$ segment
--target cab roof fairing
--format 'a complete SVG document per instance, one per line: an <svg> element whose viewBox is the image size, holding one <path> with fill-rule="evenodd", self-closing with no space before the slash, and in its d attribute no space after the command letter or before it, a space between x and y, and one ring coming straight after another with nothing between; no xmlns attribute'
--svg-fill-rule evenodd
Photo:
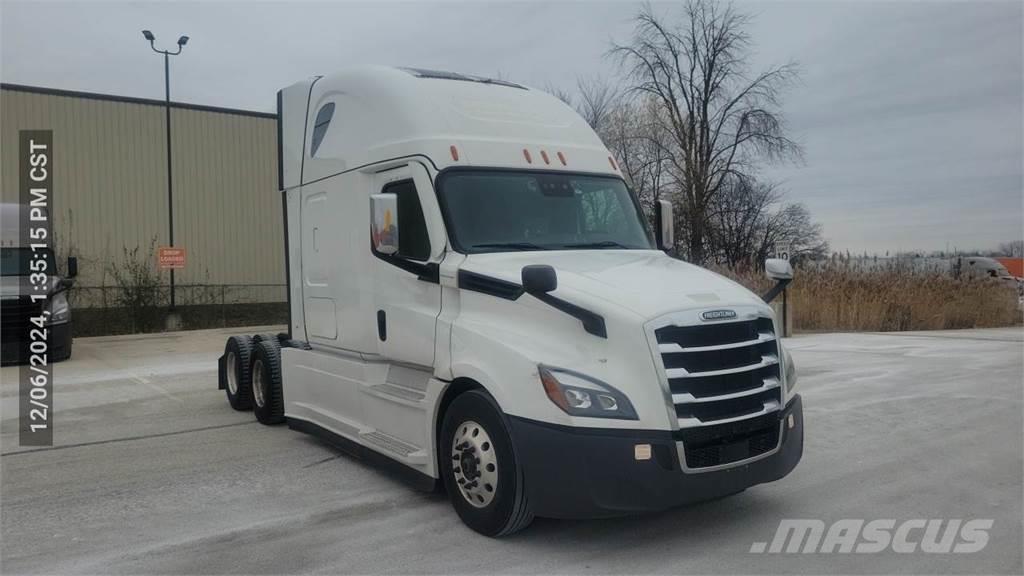
<svg viewBox="0 0 1024 576"><path fill-rule="evenodd" d="M311 127L320 108L329 102L335 102L334 114L315 156L308 157L313 130L306 130L306 151L304 181L310 182L357 167L404 156L427 155L439 169L449 166L489 166L571 170L619 175L607 159L611 155L596 134L574 110L557 98L538 90L484 82L421 77L402 69L383 67L366 67L324 76L313 85L306 123ZM454 160L450 151L451 146L456 146L459 160ZM562 165L557 152L562 152L567 164ZM523 149L530 151L531 163L526 160ZM547 164L542 158L541 150L547 153Z"/></svg>

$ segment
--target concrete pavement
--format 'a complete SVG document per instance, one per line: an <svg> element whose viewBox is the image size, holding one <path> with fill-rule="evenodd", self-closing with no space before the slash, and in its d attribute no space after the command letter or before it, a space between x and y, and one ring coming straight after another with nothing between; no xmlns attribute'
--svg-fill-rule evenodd
<svg viewBox="0 0 1024 576"><path fill-rule="evenodd" d="M229 330L75 340L75 358L56 366L56 446L46 449L17 447L17 367L3 367L0 388L0 499L3 573L674 573L1022 573L1022 378L1024 374L1024 331L1018 328L924 333L802 335L787 341L798 365L806 415L806 456L792 475L776 483L759 486L731 498L652 515L601 521L570 522L539 519L523 533L499 541L480 537L463 526L443 495L421 493L316 439L287 429L257 425L250 413L233 412L216 386L216 361ZM994 519L987 548L974 554L751 554L751 542L770 541L782 518L845 519Z"/></svg>

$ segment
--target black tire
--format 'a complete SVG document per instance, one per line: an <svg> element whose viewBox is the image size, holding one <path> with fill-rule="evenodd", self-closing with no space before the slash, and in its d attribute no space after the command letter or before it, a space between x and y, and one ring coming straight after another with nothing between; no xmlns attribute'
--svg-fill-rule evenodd
<svg viewBox="0 0 1024 576"><path fill-rule="evenodd" d="M254 406L254 412L258 421L266 425L273 425L285 422L280 355L280 346L276 339L264 339L255 345L252 362Z"/></svg>
<svg viewBox="0 0 1024 576"><path fill-rule="evenodd" d="M523 529L533 520L533 514L527 498L522 470L517 461L514 449L504 416L494 400L484 391L472 390L459 395L449 406L444 416L441 433L439 451L443 481L453 506L463 522L472 529L486 536L497 537L508 535ZM471 505L459 486L455 473L455 461L452 455L452 449L456 434L470 421L477 423L488 435L497 460L497 480L492 499L481 507Z"/></svg>
<svg viewBox="0 0 1024 576"><path fill-rule="evenodd" d="M231 336L227 341L225 348L225 359L228 382L225 388L228 401L232 408L239 411L244 411L252 409L252 397L251 360L253 349L252 338L246 335ZM232 392L231 379L234 378L236 391ZM232 355L234 355L234 370L232 375Z"/></svg>
<svg viewBox="0 0 1024 576"><path fill-rule="evenodd" d="M255 334L252 338L253 344L255 345L262 341L271 341L278 342L278 336L274 334L270 333L263 333L261 334Z"/></svg>

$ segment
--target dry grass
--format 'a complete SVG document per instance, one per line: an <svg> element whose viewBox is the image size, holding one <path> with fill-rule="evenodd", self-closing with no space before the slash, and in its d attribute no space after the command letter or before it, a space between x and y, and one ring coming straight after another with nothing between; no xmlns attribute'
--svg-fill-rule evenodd
<svg viewBox="0 0 1024 576"><path fill-rule="evenodd" d="M1010 326L1023 322L1016 291L997 280L979 279L957 279L943 272L915 270L910 267L892 264L871 269L853 266L843 262L832 262L822 265L797 269L788 294L794 328L799 331L894 331L952 329ZM717 270L761 294L773 284L762 273L751 270Z"/></svg>

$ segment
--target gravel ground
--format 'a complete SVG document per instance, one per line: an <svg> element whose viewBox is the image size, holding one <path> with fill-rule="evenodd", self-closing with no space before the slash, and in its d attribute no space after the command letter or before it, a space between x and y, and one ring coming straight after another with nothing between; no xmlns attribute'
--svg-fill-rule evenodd
<svg viewBox="0 0 1024 576"><path fill-rule="evenodd" d="M17 367L3 367L0 388L0 502L3 573L631 573L1022 573L1022 377L1024 373L1024 332L1020 328L922 333L805 335L787 342L798 364L806 417L806 447L803 461L789 477L730 498L646 516L587 522L537 520L527 531L499 541L479 537L461 524L443 495L422 493L314 438L280 427L261 427L249 413L232 412L216 385L216 361L228 331L216 330L156 335L76 339L74 360L56 365L56 446L40 449L17 447ZM751 543L771 540L782 518L845 519L994 519L987 548L972 554L752 554Z"/></svg>

